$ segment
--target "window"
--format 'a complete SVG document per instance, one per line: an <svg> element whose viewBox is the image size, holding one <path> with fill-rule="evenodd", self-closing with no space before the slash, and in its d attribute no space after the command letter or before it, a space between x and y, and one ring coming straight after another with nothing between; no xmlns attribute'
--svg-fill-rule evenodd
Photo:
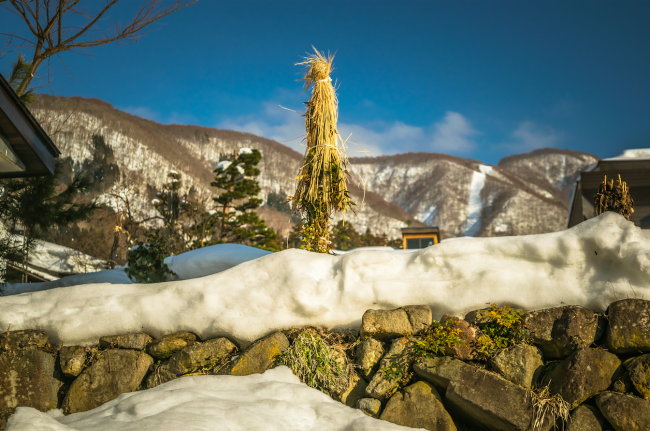
<svg viewBox="0 0 650 431"><path fill-rule="evenodd" d="M434 245L435 242L433 237L426 237L424 238L407 238L407 249L418 249L425 248L429 246Z"/></svg>

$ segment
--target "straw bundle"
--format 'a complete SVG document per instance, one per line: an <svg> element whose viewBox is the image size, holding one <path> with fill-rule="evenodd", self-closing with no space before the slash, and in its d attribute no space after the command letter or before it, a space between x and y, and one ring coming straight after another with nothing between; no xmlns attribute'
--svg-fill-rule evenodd
<svg viewBox="0 0 650 431"><path fill-rule="evenodd" d="M617 212L622 215L628 220L630 216L634 211L634 203L630 195L626 182L622 182L619 173L617 184L615 184L613 179L608 183L606 176L594 198L594 202L596 207L597 215L607 211Z"/></svg>
<svg viewBox="0 0 650 431"><path fill-rule="evenodd" d="M313 87L312 93L307 105L305 115L306 141L306 150L303 164L297 177L298 182L295 194L291 199L293 208L301 212L305 221L303 229L304 249L326 253L330 252L329 227L334 211L344 212L354 204L350 199L346 181L349 176L347 168L348 162L345 152L345 143L337 132L338 103L333 85L329 76L332 71L333 54L326 57L314 48L315 53L308 56L297 65L307 66L303 79L306 92Z"/></svg>

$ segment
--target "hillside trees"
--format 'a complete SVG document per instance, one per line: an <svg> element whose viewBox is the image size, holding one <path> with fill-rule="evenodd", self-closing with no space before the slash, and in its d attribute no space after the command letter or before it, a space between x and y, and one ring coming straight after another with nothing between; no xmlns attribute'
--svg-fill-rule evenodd
<svg viewBox="0 0 650 431"><path fill-rule="evenodd" d="M339 221L332 229L331 237L332 239L332 249L345 251L360 247L367 247L386 246L399 248L403 247L400 239L389 240L386 234L374 235L368 227L364 234L359 234L356 230L350 223L346 223Z"/></svg>
<svg viewBox="0 0 650 431"><path fill-rule="evenodd" d="M78 0L9 0L0 3L0 8L5 8L26 25L26 32L17 34L0 32L0 35L10 38L8 43L12 45L15 38L18 42L17 47L31 50L25 71L16 90L17 96L22 96L27 90L40 67L44 64L48 65L51 58L67 51L82 52L90 48L114 42L136 41L138 37L144 34L147 27L162 18L194 3L199 0L175 0L163 8L163 0L148 0L143 2L132 18L124 24L120 24L115 20L110 20L113 24L105 25L108 11L116 5L119 0L108 0L102 3L96 2L94 11Z"/></svg>
<svg viewBox="0 0 650 431"><path fill-rule="evenodd" d="M168 180L160 191L156 192L156 196L151 202L158 213L157 219L162 222L163 227L157 231L165 241L169 255L179 254L206 245L200 239L205 237L207 233L205 229L207 220L211 216L206 211L206 204L199 196L197 190L193 187L186 191L183 190L182 175L173 169L167 174Z"/></svg>

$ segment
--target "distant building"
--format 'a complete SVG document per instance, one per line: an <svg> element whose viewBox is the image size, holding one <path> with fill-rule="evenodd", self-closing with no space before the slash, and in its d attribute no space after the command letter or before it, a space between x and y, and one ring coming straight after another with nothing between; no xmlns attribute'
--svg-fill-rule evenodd
<svg viewBox="0 0 650 431"><path fill-rule="evenodd" d="M431 245L438 244L440 241L440 232L438 227L431 227L427 226L425 227L411 227L401 228L403 240L403 249L420 249L425 248Z"/></svg>
<svg viewBox="0 0 650 431"><path fill-rule="evenodd" d="M630 195L634 202L634 213L630 216L630 220L640 227L650 229L650 149L638 149L636 150L627 150L622 154L614 158L600 160L581 172L574 186L568 220L568 227L572 227L583 221L596 216L596 209L593 199L606 175L608 182L612 179L617 180L620 173L622 181L626 182L629 189Z"/></svg>

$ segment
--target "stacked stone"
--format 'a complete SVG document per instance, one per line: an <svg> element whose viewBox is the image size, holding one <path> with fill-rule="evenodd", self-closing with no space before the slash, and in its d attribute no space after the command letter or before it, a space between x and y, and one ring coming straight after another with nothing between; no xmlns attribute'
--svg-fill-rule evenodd
<svg viewBox="0 0 650 431"><path fill-rule="evenodd" d="M445 314L440 320L459 329L463 345L446 348L443 355L414 363L411 343L433 319L429 306L408 306L393 310L369 310L363 315L359 342L354 351L356 370L349 380L349 386L334 394L333 398L370 416L405 426L440 431L477 428L490 430L547 431L557 425L550 415L544 416L540 427L534 428L535 416L531 388L548 386L551 395L560 395L571 409L570 421L564 426L567 431L650 430L650 300L627 299L611 303L604 316L576 305L533 311L520 310L532 345L521 344L500 351L486 363L479 363L476 348L481 329L494 320L488 309L471 311L463 319ZM290 342L282 332L276 332L251 344L242 352L226 337L204 340L189 332L178 332L155 339L144 333L111 335L101 338L95 347L68 346L57 349L49 344L47 333L37 330L8 331L0 336L0 430L17 406L28 406L44 411L60 407L67 414L93 409L128 392L148 389L184 376L202 374L243 376L263 372L273 366L277 357L289 347ZM408 376L401 382L388 372L395 364Z"/></svg>

